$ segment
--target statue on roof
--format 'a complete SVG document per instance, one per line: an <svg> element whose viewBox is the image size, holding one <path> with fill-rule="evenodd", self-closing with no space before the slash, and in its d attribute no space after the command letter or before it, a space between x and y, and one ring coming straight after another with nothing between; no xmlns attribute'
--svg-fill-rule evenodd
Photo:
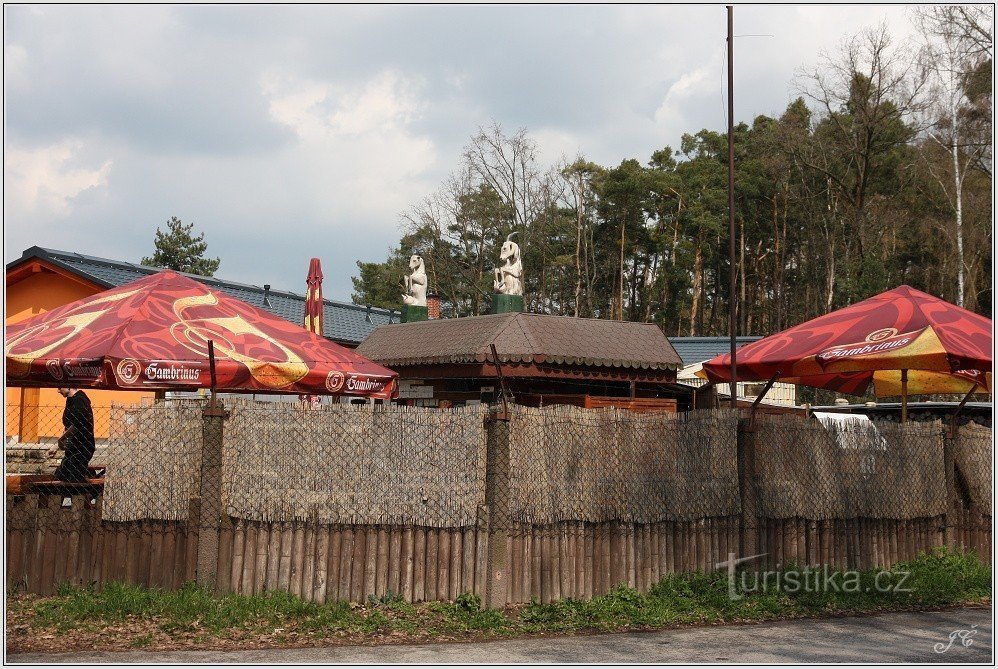
<svg viewBox="0 0 998 669"><path fill-rule="evenodd" d="M520 246L511 239L518 233L512 232L507 237L501 248L500 259L503 266L495 268L494 289L498 294L523 296L522 269Z"/></svg>
<svg viewBox="0 0 998 669"><path fill-rule="evenodd" d="M424 262L420 255L412 255L410 259L409 267L412 273L404 278L406 293L402 298L405 305L412 306L426 307L427 279Z"/></svg>

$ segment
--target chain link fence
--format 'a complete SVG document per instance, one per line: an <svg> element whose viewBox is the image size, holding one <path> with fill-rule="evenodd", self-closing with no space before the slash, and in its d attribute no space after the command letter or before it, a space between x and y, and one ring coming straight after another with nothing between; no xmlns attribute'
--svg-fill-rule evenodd
<svg viewBox="0 0 998 669"><path fill-rule="evenodd" d="M954 445L954 455L957 475L966 486L970 502L977 506L980 512L989 517L992 513L993 479L993 448L994 442L992 429L975 423L968 423L958 428Z"/></svg>
<svg viewBox="0 0 998 669"><path fill-rule="evenodd" d="M5 408L5 449L7 473L30 475L52 475L65 457L66 449L60 446L60 439L73 424L80 434L92 433L94 453L90 460L93 464L102 464L107 449L112 410L109 406L91 406L89 416L84 409L68 412L65 405L22 406L15 402L8 402ZM78 448L75 439L63 441L73 452L89 452L90 444L81 444ZM71 474L77 478L86 471L73 464Z"/></svg>
<svg viewBox="0 0 998 669"><path fill-rule="evenodd" d="M18 411L16 439L8 429L7 534L31 592L62 573L81 579L123 580L178 585L209 567L220 588L246 592L274 588L354 600L403 588L407 598L451 598L472 588L481 593L494 557L506 555L512 598L590 596L624 582L646 587L668 572L709 568L737 546L742 500L738 469L739 417L728 409L677 414L556 406L535 408L512 405L506 417L483 405L451 409L335 404L313 407L297 402L262 402L226 398L222 415L212 418L207 400L169 400L68 412L62 406ZM869 519L901 524L948 515L945 451L952 446L958 491L984 515L990 514L992 429L966 424L946 443L942 423L820 422L812 418L759 415L753 435L758 517L778 524L785 536L802 536L808 551L824 549L823 527L834 535L839 519ZM79 433L93 432L91 470L53 484L52 473L66 464L68 450L87 452L89 441L64 438L74 422ZM36 474L14 473L9 459L19 449L49 450L62 436L65 447Z"/></svg>
<svg viewBox="0 0 998 669"><path fill-rule="evenodd" d="M219 486L203 493L221 497L221 508L232 518L264 522L465 527L477 524L479 508L486 500L487 407L480 405L453 409L335 404L308 408L299 403L227 400ZM511 406L508 428L508 487L497 487L507 497L493 500L513 522L543 524L565 521L645 523L736 515L740 512L737 464L737 414L726 409L673 414L556 406L541 408ZM73 485L66 492L102 491L102 520L117 522L140 520L185 521L200 490L205 400L171 400L77 411L51 406L19 411L19 434L7 440L7 468L19 487L56 474ZM820 422L793 416L758 416L755 435L760 515L775 518L922 518L946 513L943 425L939 422ZM974 424L960 426L953 446L959 483L983 514L991 514L992 429ZM79 435L94 432L94 424L105 426L90 443ZM103 488L86 486L100 476Z"/></svg>
<svg viewBox="0 0 998 669"><path fill-rule="evenodd" d="M757 419L755 438L759 485L760 515L772 518L803 518L812 519L861 517L904 519L930 517L944 513L946 505L943 431L941 422L901 423L863 421L822 423L793 416L768 416Z"/></svg>
<svg viewBox="0 0 998 669"><path fill-rule="evenodd" d="M106 466L103 501L103 519L107 521L157 520L184 521L188 519L190 500L197 494L202 452L202 412L205 402L201 400L170 400L165 402L134 406L113 406L111 412L111 427L104 459Z"/></svg>
<svg viewBox="0 0 998 669"><path fill-rule="evenodd" d="M735 515L739 514L739 501L736 452L737 414L728 410L702 411L683 415L666 413L636 413L619 409L588 410L570 406L555 406L538 409L516 406L510 424L510 515L514 521L543 524L567 520L598 522L614 520L641 523Z"/></svg>
<svg viewBox="0 0 998 669"><path fill-rule="evenodd" d="M223 449L222 505L232 517L260 521L307 521L348 524L397 524L446 527L475 525L478 505L484 502L485 455L484 406L440 410L390 405L365 406L335 405L306 408L296 403L230 402Z"/></svg>

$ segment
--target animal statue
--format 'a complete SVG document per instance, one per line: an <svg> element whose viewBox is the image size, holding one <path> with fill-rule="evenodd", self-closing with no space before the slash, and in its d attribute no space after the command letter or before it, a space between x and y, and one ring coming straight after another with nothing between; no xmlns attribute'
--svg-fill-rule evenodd
<svg viewBox="0 0 998 669"><path fill-rule="evenodd" d="M500 259L502 266L495 269L494 288L499 294L514 295L523 295L521 252L519 245L511 240L518 233L514 232L509 234L501 248Z"/></svg>
<svg viewBox="0 0 998 669"><path fill-rule="evenodd" d="M402 298L405 305L426 307L427 282L427 278L423 259L418 255L412 255L410 259L409 267L412 273L404 278L406 293Z"/></svg>

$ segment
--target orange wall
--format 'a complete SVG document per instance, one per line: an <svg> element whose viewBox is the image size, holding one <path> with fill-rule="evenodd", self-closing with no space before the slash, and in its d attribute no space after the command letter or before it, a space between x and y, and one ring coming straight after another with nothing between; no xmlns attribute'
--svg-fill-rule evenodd
<svg viewBox="0 0 998 669"><path fill-rule="evenodd" d="M6 324L12 324L101 291L91 286L43 268L7 285ZM17 435L23 430L22 442L34 442L41 438L52 438L62 435L61 413L66 401L54 388L28 389L6 388L6 436ZM94 409L96 438L106 438L109 430L110 404L136 404L146 397L152 397L152 393L92 390L85 389Z"/></svg>

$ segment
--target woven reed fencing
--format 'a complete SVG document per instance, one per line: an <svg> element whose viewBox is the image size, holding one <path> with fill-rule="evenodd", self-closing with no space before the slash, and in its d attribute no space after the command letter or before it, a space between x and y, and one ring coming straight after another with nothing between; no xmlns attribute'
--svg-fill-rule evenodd
<svg viewBox="0 0 998 669"><path fill-rule="evenodd" d="M254 593L284 589L311 601L361 600L393 593L412 601L446 599L474 591L490 604L592 597L623 583L644 591L668 573L712 569L734 552L765 553L758 566L825 563L845 567L886 567L941 544L990 555L991 429L969 424L950 437L939 423L829 429L811 419L759 416L753 426L727 410L671 415L570 407L511 407L507 417L480 406L449 410L339 406L305 409L295 403L228 402L225 416L208 414L203 403L169 403L117 408L107 443L104 482L29 486L7 499L8 582L30 592L52 593L60 582L103 584L115 580L173 588L193 579L224 592ZM947 477L947 452L955 472Z"/></svg>

